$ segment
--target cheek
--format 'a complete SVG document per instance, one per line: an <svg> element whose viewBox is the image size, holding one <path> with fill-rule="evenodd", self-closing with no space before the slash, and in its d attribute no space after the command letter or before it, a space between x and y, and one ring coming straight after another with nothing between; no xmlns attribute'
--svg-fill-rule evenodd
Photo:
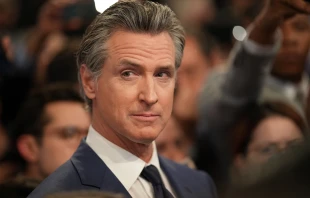
<svg viewBox="0 0 310 198"><path fill-rule="evenodd" d="M164 90L159 93L161 94L158 94L160 104L162 107L164 111L168 111L172 110L174 98L174 87L172 88L167 89L169 90Z"/></svg>
<svg viewBox="0 0 310 198"><path fill-rule="evenodd" d="M299 37L299 49L302 53L303 51L303 54L307 55L309 51L310 43L310 36L307 32L307 34L301 34Z"/></svg>
<svg viewBox="0 0 310 198"><path fill-rule="evenodd" d="M50 140L42 147L41 152L41 164L46 168L48 172L53 171L68 160L69 160L75 151L76 151L77 147L76 145L73 146L64 142L60 140L54 141Z"/></svg>
<svg viewBox="0 0 310 198"><path fill-rule="evenodd" d="M246 160L249 166L250 165L256 165L261 164L265 162L269 159L269 156L260 154L261 153L253 152L250 155L249 153Z"/></svg>
<svg viewBox="0 0 310 198"><path fill-rule="evenodd" d="M107 84L98 88L98 97L95 99L98 100L98 105L100 105L102 111L112 111L109 113L116 114L120 114L121 112L120 111L125 109L136 100L137 96L137 88L134 86L129 87L124 86L119 82L115 81L114 83L114 81L110 83L107 82Z"/></svg>

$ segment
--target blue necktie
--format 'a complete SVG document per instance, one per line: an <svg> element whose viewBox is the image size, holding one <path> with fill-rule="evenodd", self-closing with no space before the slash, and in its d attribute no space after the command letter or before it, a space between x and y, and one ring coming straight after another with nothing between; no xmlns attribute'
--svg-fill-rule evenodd
<svg viewBox="0 0 310 198"><path fill-rule="evenodd" d="M141 177L145 179L151 183L153 187L155 196L153 197L158 198L173 198L173 195L166 189L160 176L159 172L155 166L151 165L144 168L141 174Z"/></svg>

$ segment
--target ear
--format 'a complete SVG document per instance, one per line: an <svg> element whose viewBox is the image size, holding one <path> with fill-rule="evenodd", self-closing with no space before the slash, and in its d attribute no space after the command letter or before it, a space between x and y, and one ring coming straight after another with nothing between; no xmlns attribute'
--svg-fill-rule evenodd
<svg viewBox="0 0 310 198"><path fill-rule="evenodd" d="M39 159L39 146L34 136L30 135L23 135L17 139L17 147L18 151L23 158L25 160L30 163L34 163L38 161Z"/></svg>
<svg viewBox="0 0 310 198"><path fill-rule="evenodd" d="M95 94L96 89L95 85L96 87L95 81L92 76L90 72L84 63L81 67L79 72L80 72L81 79L84 91L84 92L89 99L94 99L96 94Z"/></svg>

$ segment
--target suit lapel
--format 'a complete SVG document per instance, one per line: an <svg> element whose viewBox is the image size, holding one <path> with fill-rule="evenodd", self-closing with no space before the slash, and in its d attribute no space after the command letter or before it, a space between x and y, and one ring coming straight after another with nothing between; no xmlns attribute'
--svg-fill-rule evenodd
<svg viewBox="0 0 310 198"><path fill-rule="evenodd" d="M193 194L189 187L185 184L186 178L182 173L180 173L172 163L165 159L160 156L159 157L160 164L162 169L166 175L170 183L178 198L192 198L193 196Z"/></svg>
<svg viewBox="0 0 310 198"><path fill-rule="evenodd" d="M111 171L105 164L98 156L87 144L83 139L80 145L77 150L72 157L71 160L79 175L83 185L95 187L103 191L111 192L120 193L129 197L130 197L128 192L121 183Z"/></svg>

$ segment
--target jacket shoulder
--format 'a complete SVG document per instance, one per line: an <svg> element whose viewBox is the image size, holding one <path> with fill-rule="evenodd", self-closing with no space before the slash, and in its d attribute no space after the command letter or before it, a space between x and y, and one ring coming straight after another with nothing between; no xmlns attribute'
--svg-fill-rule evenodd
<svg viewBox="0 0 310 198"><path fill-rule="evenodd" d="M81 180L76 170L71 161L72 160L68 160L66 163L61 166L54 172L39 184L35 189L28 197L28 198L32 198L43 197L47 195L52 193L66 191L75 190L92 189L92 187L82 185Z"/></svg>
<svg viewBox="0 0 310 198"><path fill-rule="evenodd" d="M169 167L169 170L173 170L169 173L174 177L177 177L179 181L183 183L191 189L191 191L199 197L198 194L201 195L201 194L208 195L210 195L206 197L215 198L217 197L217 193L215 185L212 178L209 175L209 174L203 171L192 169L184 165L176 163L172 161L165 158L161 157L161 161L164 162L164 165Z"/></svg>

